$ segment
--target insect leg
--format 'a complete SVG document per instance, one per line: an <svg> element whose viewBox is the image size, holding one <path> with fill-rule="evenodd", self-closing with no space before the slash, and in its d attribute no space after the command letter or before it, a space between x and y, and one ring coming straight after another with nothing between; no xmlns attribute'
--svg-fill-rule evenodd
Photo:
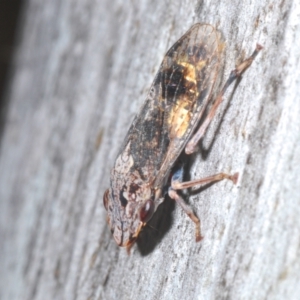
<svg viewBox="0 0 300 300"><path fill-rule="evenodd" d="M168 193L171 199L175 200L181 207L184 211L190 218L194 222L196 227L195 230L196 241L198 242L202 239L201 234L200 221L198 217L194 213L190 206L188 206L180 195L175 191L178 190L189 188L197 185L206 184L219 181L225 179L233 180L234 185L237 181L238 177L238 173L231 175L225 173L221 173L204 178L185 182L182 182L183 169L182 168L176 171L172 177L171 183L171 187L169 189Z"/></svg>
<svg viewBox="0 0 300 300"><path fill-rule="evenodd" d="M202 185L211 183L223 180L223 179L227 179L231 180L235 185L238 179L238 173L231 175L224 173L219 173L214 175L199 179L192 180L192 181L181 182L177 180L174 180L174 182L172 177L172 180L171 185L174 190L180 190L192 187L199 185Z"/></svg>
<svg viewBox="0 0 300 300"><path fill-rule="evenodd" d="M200 222L199 218L196 216L190 206L188 206L180 195L178 195L176 191L171 188L170 188L168 193L171 199L175 200L181 207L183 210L191 219L195 224L196 228L195 229L196 242L200 241L202 239L201 235Z"/></svg>
<svg viewBox="0 0 300 300"><path fill-rule="evenodd" d="M205 119L203 123L187 144L185 150L186 154L190 154L194 152L199 141L204 135L208 126L215 115L218 107L222 101L225 93L227 89L235 80L241 76L243 72L245 72L247 68L249 68L255 58L259 52L263 47L257 43L256 48L250 57L245 60L233 70L231 72L229 77L226 82L224 86L218 95L211 109Z"/></svg>

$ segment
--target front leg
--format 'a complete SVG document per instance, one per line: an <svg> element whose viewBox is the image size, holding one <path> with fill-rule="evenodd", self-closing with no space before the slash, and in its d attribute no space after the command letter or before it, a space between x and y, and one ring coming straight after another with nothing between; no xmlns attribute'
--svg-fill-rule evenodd
<svg viewBox="0 0 300 300"><path fill-rule="evenodd" d="M193 180L192 181L182 182L183 172L183 168L181 168L175 172L172 177L171 182L171 186L168 192L169 197L174 200L180 205L183 210L190 218L194 222L196 227L195 230L196 243L202 239L201 232L201 226L199 218L195 215L191 207L185 203L183 199L176 191L192 187L203 184L207 184L219 181L225 179L232 180L235 185L238 179L238 173L231 175L225 173L221 173L210 176L205 178Z"/></svg>

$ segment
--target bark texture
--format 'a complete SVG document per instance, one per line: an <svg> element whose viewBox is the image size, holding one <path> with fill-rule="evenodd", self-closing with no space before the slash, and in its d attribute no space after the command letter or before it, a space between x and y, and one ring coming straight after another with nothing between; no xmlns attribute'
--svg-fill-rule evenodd
<svg viewBox="0 0 300 300"><path fill-rule="evenodd" d="M51 1L29 0L24 11L21 33L8 95L9 107L1 144L0 169L0 299L291 299L300 299L300 110L300 5L298 0L208 1L191 1L55 0ZM186 198L201 220L204 239L199 243L194 242L194 226L182 210L170 200L165 201L150 224L155 230L149 227L145 229L130 256L116 245L106 224L102 196L109 183L109 173L128 127L143 101L165 52L195 22L214 24L222 33L226 48L224 73L219 76L224 81L235 64L252 52L257 41L265 47L235 89L231 88L215 119L201 145L202 150L192 157L186 175L191 178L203 177L222 171L240 173L238 185L225 181L186 194Z"/></svg>

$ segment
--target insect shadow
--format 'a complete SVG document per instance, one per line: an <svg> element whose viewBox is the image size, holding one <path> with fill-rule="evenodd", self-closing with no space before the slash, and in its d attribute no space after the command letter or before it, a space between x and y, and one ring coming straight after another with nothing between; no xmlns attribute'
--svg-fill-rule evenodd
<svg viewBox="0 0 300 300"><path fill-rule="evenodd" d="M171 228L173 221L173 214L175 207L175 201L171 199L167 194L164 201L158 208L153 217L143 229L136 242L138 249L142 256L146 256L150 254L161 241L165 235ZM179 160L179 164L182 164L184 169L184 181L188 181L191 179L190 172L191 166L195 163L196 157L200 154L202 159L206 161L213 146L216 140L217 134L219 133L225 116L230 107L231 101L242 78L243 77L237 79L231 92L227 99L225 108L223 111L210 143L208 147L204 148L201 140L199 144L199 150L195 153L191 155L181 154ZM188 203L189 196L197 194L211 187L214 183L210 183L193 190L189 190L184 195L185 201ZM206 114L203 117L204 120ZM202 120L199 123L200 126Z"/></svg>
<svg viewBox="0 0 300 300"><path fill-rule="evenodd" d="M203 160L207 159L219 133L224 120L224 118L229 109L231 105L232 98L233 98L239 84L242 79L242 76L241 76L237 78L235 83L231 92L226 98L228 98L223 102L227 101L225 107L222 112L220 119L214 131L212 140L211 141L207 147L204 147L203 144L202 139L200 140L199 145L199 151ZM201 118L201 120L199 123L200 125L206 116L206 114ZM212 184L208 185L211 186L211 185Z"/></svg>
<svg viewBox="0 0 300 300"><path fill-rule="evenodd" d="M151 253L160 242L168 231L169 231L172 225L173 221L173 212L175 208L175 202L167 196L165 196L165 199L162 204L160 204L156 212L152 218L143 229L140 234L136 242L138 249L143 257Z"/></svg>

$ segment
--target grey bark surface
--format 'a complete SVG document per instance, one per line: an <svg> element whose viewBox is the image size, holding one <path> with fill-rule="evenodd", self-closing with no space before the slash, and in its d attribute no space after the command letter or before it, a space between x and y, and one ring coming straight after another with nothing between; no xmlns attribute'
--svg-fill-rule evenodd
<svg viewBox="0 0 300 300"><path fill-rule="evenodd" d="M30 0L26 5L10 88L8 92L9 106L0 152L0 299L294 299L300 299L300 100L300 4L297 0L275 1L266 0L244 1L137 1L69 1L46 1ZM265 47L235 89L231 88L201 144L202 150L192 157L188 170L189 178L199 178L219 172L240 172L237 185L224 181L186 194L186 199L201 220L204 239L196 244L194 240L194 226L182 210L170 200L165 200L150 225L156 229L146 228L129 255L115 244L106 222L106 214L102 202L103 193L109 185L110 170L129 125L141 106L165 52L195 22L214 24L222 33L226 48L224 59L224 72L219 75L223 82L237 62L251 54L257 41Z"/></svg>

